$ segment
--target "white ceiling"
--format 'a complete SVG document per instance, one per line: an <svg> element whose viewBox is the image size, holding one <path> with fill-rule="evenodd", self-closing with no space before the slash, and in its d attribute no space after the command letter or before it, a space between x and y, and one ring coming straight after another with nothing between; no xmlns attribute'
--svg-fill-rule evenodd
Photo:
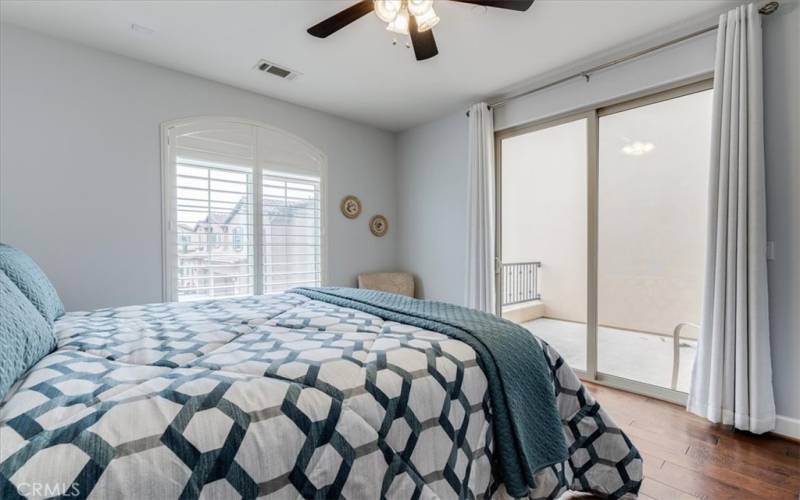
<svg viewBox="0 0 800 500"><path fill-rule="evenodd" d="M391 43L393 36L373 13L324 40L309 36L305 29L357 1L310 0L236 1L15 1L0 2L0 19L28 28L328 112L390 130L401 130L436 118L470 102L496 94L530 78L699 17L706 18L739 2L735 0L536 0L530 10L522 13L439 0L435 8L442 20L434 30L440 55L423 63L415 61L412 50ZM296 81L284 81L251 69L261 57L303 73ZM130 25L135 23L155 30L151 35L134 32Z"/></svg>

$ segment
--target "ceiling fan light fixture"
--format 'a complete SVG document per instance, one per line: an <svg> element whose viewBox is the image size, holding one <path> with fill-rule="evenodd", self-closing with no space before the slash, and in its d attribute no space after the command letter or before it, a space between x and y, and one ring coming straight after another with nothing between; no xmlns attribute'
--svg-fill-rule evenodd
<svg viewBox="0 0 800 500"><path fill-rule="evenodd" d="M416 16L419 20L419 16L427 15L428 12L433 10L433 0L407 0L407 6L409 14Z"/></svg>
<svg viewBox="0 0 800 500"><path fill-rule="evenodd" d="M436 14L432 6L427 12L421 15L415 15L418 27L418 31L423 32L429 30L435 26L440 22L440 18Z"/></svg>
<svg viewBox="0 0 800 500"><path fill-rule="evenodd" d="M409 35L409 14L407 10L403 7L398 11L394 20L389 23L386 29L395 33L403 35Z"/></svg>
<svg viewBox="0 0 800 500"><path fill-rule="evenodd" d="M441 21L434 11L434 0L360 0L346 8L308 28L306 33L317 38L326 38L374 11L379 18L388 25L386 29L391 32L409 37L406 47L413 47L415 58L419 61L424 61L439 54L432 28ZM535 0L451 0L457 2L521 12L527 11ZM395 37L393 44L398 45Z"/></svg>
<svg viewBox="0 0 800 500"><path fill-rule="evenodd" d="M384 22L391 23L396 19L402 9L402 0L374 0L374 10L377 16Z"/></svg>

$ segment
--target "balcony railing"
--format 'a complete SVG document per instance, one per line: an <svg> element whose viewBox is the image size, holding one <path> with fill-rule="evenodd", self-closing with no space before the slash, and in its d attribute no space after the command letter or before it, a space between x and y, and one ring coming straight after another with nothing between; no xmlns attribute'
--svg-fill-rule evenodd
<svg viewBox="0 0 800 500"><path fill-rule="evenodd" d="M539 290L539 273L541 266L541 262L523 262L519 263L502 263L503 301L503 306L518 304L531 301L540 300L541 296Z"/></svg>

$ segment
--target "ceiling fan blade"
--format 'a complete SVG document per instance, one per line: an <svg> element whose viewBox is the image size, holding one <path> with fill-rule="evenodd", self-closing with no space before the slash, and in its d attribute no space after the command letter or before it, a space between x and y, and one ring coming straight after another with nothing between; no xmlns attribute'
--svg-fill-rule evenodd
<svg viewBox="0 0 800 500"><path fill-rule="evenodd" d="M411 15L409 18L409 33L416 58L419 61L431 58L438 54L438 49L431 29L422 32L418 31L417 21L415 16Z"/></svg>
<svg viewBox="0 0 800 500"><path fill-rule="evenodd" d="M526 11L530 8L534 1L535 0L453 0L453 1L491 7L520 11Z"/></svg>
<svg viewBox="0 0 800 500"><path fill-rule="evenodd" d="M374 4L372 0L363 0L358 3L324 20L308 29L307 32L313 36L320 38L325 38L374 10Z"/></svg>

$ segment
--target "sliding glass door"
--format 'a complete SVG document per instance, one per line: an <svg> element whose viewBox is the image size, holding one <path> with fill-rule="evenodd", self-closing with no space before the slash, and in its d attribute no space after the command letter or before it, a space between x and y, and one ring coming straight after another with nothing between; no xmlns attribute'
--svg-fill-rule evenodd
<svg viewBox="0 0 800 500"><path fill-rule="evenodd" d="M560 351L570 365L587 379L679 402L685 399L696 349L703 277L711 104L710 79L575 114L497 132L497 200L498 310L508 319L519 323Z"/></svg>
<svg viewBox="0 0 800 500"><path fill-rule="evenodd" d="M687 392L696 349L704 269L707 186L711 126L711 89L654 102L644 99L599 112L598 261L598 371L630 380Z"/></svg>
<svg viewBox="0 0 800 500"><path fill-rule="evenodd" d="M499 178L502 191L501 205L503 229L500 249L502 286L499 294L501 310L504 317L520 323L547 342L555 345L571 366L582 370L586 370L586 347L587 221L586 175L588 118L581 117L562 122L549 123L542 127L535 127L502 142L502 174Z"/></svg>

